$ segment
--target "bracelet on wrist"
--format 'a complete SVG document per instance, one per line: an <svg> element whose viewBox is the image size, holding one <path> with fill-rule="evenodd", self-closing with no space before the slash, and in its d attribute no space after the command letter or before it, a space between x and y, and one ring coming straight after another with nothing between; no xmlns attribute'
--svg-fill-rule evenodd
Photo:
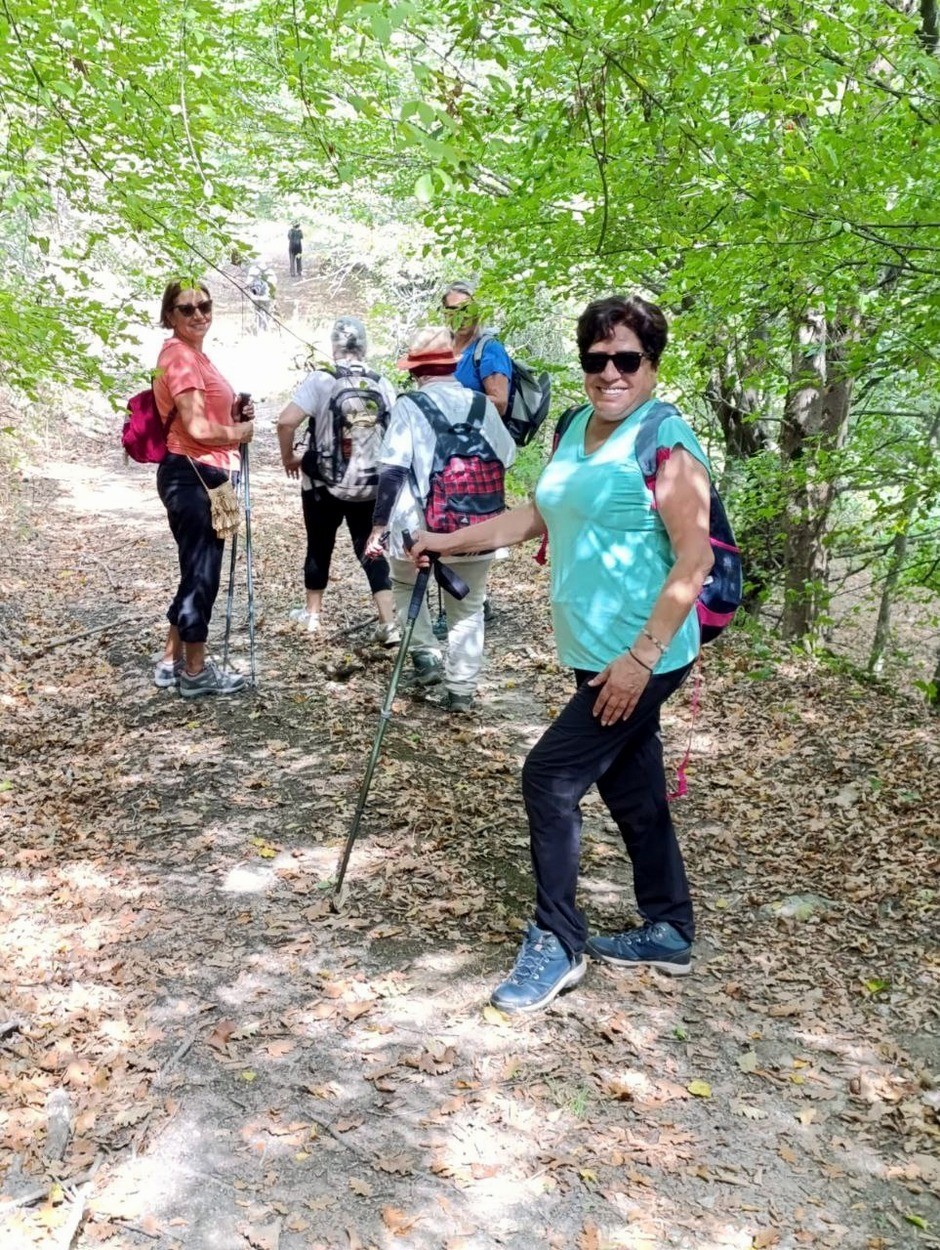
<svg viewBox="0 0 940 1250"><path fill-rule="evenodd" d="M639 666L651 674L653 673L653 668L641 660L634 652L631 647L627 652L627 653Z"/></svg>
<svg viewBox="0 0 940 1250"><path fill-rule="evenodd" d="M665 654L668 644L665 644L657 638L644 626L640 631L641 635L651 642L659 651L661 655Z"/></svg>

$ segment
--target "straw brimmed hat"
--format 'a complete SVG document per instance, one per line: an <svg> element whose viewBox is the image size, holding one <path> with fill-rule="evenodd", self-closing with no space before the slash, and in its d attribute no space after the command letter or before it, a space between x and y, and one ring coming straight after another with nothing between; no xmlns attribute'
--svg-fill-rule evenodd
<svg viewBox="0 0 940 1250"><path fill-rule="evenodd" d="M453 337L450 331L444 327L426 327L416 333L407 350L407 354L398 361L398 369L419 372L423 369L437 370L456 369L459 360L454 352Z"/></svg>

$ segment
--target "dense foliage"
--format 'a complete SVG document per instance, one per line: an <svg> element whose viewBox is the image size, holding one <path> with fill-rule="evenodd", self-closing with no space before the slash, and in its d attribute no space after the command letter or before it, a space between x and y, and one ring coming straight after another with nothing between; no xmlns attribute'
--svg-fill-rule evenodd
<svg viewBox="0 0 940 1250"><path fill-rule="evenodd" d="M94 377L98 356L83 349L96 336L115 343L133 297L167 264L207 268L225 256L262 187L269 200L304 188L348 188L347 212L361 211L360 190L388 211L422 222L438 261L481 277L481 295L503 318L511 341L559 357L579 301L610 288L640 288L669 309L674 333L662 380L708 436L731 493L751 561L754 604L777 595L787 636L813 638L824 628L831 603L833 556L843 571L865 545L872 584L937 583L937 483L940 230L936 210L940 77L934 4L879 0L788 0L766 7L735 1L557 0L529 4L355 0L196 0L179 7L148 1L32 4L0 0L4 268L0 278L0 369L27 390L46 374ZM95 275L103 257L121 279L118 291L101 292Z"/></svg>

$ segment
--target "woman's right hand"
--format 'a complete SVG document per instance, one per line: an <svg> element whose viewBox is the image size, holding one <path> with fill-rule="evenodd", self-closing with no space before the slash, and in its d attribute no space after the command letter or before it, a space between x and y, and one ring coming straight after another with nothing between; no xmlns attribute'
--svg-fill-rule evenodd
<svg viewBox="0 0 940 1250"><path fill-rule="evenodd" d="M447 535L418 530L413 535L413 544L407 552L408 558L419 568L427 568L431 564L426 552L438 553L443 552L446 547Z"/></svg>
<svg viewBox="0 0 940 1250"><path fill-rule="evenodd" d="M254 420L242 422L235 427L237 432L237 442L240 444L245 444L253 441L254 429Z"/></svg>

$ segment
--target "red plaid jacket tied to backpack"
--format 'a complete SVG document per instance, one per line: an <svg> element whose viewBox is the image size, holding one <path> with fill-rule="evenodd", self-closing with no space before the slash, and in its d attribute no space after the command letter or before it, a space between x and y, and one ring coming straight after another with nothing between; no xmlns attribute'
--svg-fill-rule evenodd
<svg viewBox="0 0 940 1250"><path fill-rule="evenodd" d="M434 458L430 474L430 489L425 505L425 524L430 532L448 533L489 519L505 510L504 482L505 472L504 465L482 432L486 406L486 397L476 393L465 421L452 424L429 396L420 391L409 393L409 398L421 411L433 429L436 440Z"/></svg>

